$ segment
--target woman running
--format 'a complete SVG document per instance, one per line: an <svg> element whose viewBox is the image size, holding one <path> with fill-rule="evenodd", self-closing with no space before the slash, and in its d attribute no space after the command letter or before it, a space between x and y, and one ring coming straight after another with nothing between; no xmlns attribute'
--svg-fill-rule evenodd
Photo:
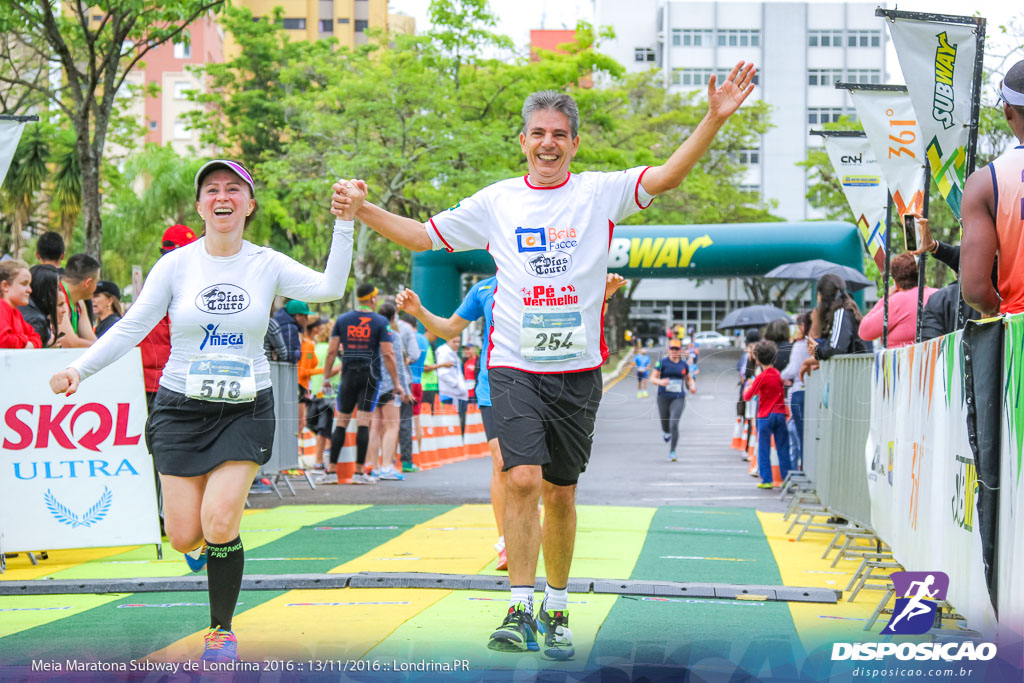
<svg viewBox="0 0 1024 683"><path fill-rule="evenodd" d="M696 393L696 384L690 372L688 361L683 357L682 341L676 337L668 342L668 357L660 360L655 367L652 374L651 383L659 386L657 400L664 440L670 444L669 460L677 461L676 449L679 436L678 425L685 406L686 396L683 383L691 393Z"/></svg>
<svg viewBox="0 0 1024 683"><path fill-rule="evenodd" d="M202 660L220 662L237 660L237 640L230 628L243 574L244 554L238 531L246 497L258 468L270 459L274 436L274 403L269 368L262 345L275 295L315 302L335 300L343 296L351 262L353 215L364 198L357 188L349 187L351 201L337 208L330 253L324 273L318 273L273 250L244 240L243 232L257 210L254 183L248 171L236 161L216 160L204 164L195 177L196 209L205 224L205 237L167 254L156 263L138 299L121 320L65 370L55 373L49 382L54 393L74 394L81 382L130 351L167 314L171 325L171 352L147 421L146 437L163 489L166 534L175 549L186 554L187 565L195 572L207 566L211 623Z"/></svg>

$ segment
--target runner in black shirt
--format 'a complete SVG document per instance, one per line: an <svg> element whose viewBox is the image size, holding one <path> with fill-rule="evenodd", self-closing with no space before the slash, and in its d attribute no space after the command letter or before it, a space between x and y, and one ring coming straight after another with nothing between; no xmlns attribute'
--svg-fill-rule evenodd
<svg viewBox="0 0 1024 683"><path fill-rule="evenodd" d="M371 416L374 410L379 378L374 371L381 358L394 383L396 397L402 398L404 394L398 379L396 362L387 320L375 312L378 291L372 284L364 283L357 288L358 308L338 317L332 332L324 365L324 383L330 383L331 376L342 373L337 400L338 415L331 440L330 467L335 468L344 443L346 430L354 410L358 408L356 442L357 454L356 473L351 482L361 484L372 483L376 480L365 475L363 469L368 449ZM341 348L341 368L336 371L333 364Z"/></svg>

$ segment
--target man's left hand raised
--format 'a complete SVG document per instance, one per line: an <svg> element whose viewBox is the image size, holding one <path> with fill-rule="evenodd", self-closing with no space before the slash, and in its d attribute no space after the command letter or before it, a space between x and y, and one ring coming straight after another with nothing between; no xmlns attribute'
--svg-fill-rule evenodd
<svg viewBox="0 0 1024 683"><path fill-rule="evenodd" d="M753 79L757 73L753 63L745 63L741 61L736 64L720 86L717 86L717 75L712 75L708 84L709 115L721 121L728 119L742 104L754 89Z"/></svg>

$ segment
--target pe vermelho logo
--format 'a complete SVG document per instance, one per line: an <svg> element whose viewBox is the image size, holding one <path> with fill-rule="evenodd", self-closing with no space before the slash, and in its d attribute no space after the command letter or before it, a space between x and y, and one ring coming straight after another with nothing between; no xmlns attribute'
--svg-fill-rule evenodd
<svg viewBox="0 0 1024 683"><path fill-rule="evenodd" d="M925 633L933 627L938 602L946 599L950 579L945 573L937 571L931 572L908 572L894 572L891 576L896 596L892 617L881 633L886 634L916 635Z"/></svg>

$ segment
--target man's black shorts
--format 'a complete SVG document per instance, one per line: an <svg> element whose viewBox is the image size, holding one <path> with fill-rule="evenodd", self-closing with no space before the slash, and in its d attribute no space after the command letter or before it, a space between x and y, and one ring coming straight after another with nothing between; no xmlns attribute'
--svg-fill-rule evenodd
<svg viewBox="0 0 1024 683"><path fill-rule="evenodd" d="M377 391L377 379L373 377L370 365L360 367L351 367L343 368L337 402L339 414L350 415L357 407L360 412L372 413L375 407L375 398Z"/></svg>
<svg viewBox="0 0 1024 683"><path fill-rule="evenodd" d="M493 411L492 406L486 405L480 405L479 407L487 441L498 438L498 434Z"/></svg>
<svg viewBox="0 0 1024 683"><path fill-rule="evenodd" d="M502 451L504 472L518 465L541 465L544 480L559 486L575 485L589 460L596 416L602 395L603 383L600 369L569 373L536 374L510 368L493 368L489 374L494 419Z"/></svg>

